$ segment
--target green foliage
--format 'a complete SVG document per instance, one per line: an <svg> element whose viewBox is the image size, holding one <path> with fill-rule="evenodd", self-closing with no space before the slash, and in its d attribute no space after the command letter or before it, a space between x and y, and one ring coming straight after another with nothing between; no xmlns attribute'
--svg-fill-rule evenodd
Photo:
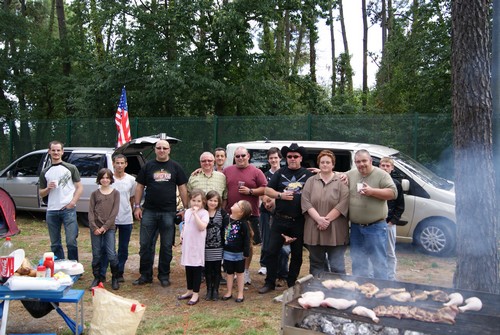
<svg viewBox="0 0 500 335"><path fill-rule="evenodd" d="M374 104L386 113L406 113L410 111L420 113L451 113L451 67L450 63L451 41L451 22L450 13L448 8L449 0L426 4L421 4L418 9L410 8L397 19L385 50L381 68L377 75L377 83Z"/></svg>

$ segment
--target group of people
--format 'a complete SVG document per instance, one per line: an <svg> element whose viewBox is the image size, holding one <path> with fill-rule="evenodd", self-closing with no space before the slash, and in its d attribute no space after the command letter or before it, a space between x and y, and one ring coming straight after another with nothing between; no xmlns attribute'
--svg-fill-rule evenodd
<svg viewBox="0 0 500 335"><path fill-rule="evenodd" d="M207 289L206 300L231 300L235 278L237 290L235 302L244 302L244 285L251 283L249 270L255 245L261 244L260 273L266 276L259 293L264 294L275 289L278 279L285 280L289 287L293 286L299 275L302 263L304 246L309 250L309 272L318 277L323 271L346 274L345 253L349 244L354 275L395 280L395 227L405 207L400 183L389 176L395 164L390 158L381 159L380 168L374 167L368 150L360 150L355 153L355 168L345 173L335 172L335 155L330 150L322 150L317 157L318 169L305 169L301 163L306 154L305 149L295 143L281 148L271 148L267 155L271 169L264 173L250 163L250 155L245 147L237 147L234 153L234 164L223 168L226 158L225 150L221 148L200 154L200 167L188 177L179 164L170 158L170 143L160 139L155 145L155 159L146 163L135 178L125 173L127 158L122 155L113 156L113 170L100 169L96 181L100 187L90 195L89 224L92 247L92 287L105 280L106 268L110 265L112 289L118 289L123 277L134 216L140 223L140 277L133 281L134 286L152 283L155 248L158 238L160 243L157 277L162 287L169 287L176 212L179 198L185 210L183 216L181 265L185 266L187 291L177 297L191 305L198 303L201 283L204 276ZM61 237L61 224L65 227L68 259L78 260L76 211L75 205L83 191L78 170L72 165L62 161L63 143L55 141L49 143L49 154L53 163L40 176L40 197L48 197L47 222L52 250L57 258L64 259ZM227 292L219 298L219 286L222 280L221 266L226 274ZM115 230L118 230L118 252L115 251ZM282 157L287 163L281 168Z"/></svg>

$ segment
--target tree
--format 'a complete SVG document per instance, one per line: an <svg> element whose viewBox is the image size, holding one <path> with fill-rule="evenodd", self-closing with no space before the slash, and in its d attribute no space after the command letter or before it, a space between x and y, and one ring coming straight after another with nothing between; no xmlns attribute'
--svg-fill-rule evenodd
<svg viewBox="0 0 500 335"><path fill-rule="evenodd" d="M492 159L492 107L489 46L491 41L489 28L490 0L453 0L452 6L452 99L455 155L456 185L457 247L457 266L454 278L454 285L458 288L496 293L500 292L499 281L497 237L497 219L498 211L495 192L495 176ZM481 170L474 169L480 161Z"/></svg>

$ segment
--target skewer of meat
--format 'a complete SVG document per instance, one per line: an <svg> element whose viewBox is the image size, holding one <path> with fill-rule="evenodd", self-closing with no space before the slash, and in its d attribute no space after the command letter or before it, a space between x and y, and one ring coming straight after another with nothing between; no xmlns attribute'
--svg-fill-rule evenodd
<svg viewBox="0 0 500 335"><path fill-rule="evenodd" d="M455 318L458 313L458 308L453 305L444 307L436 311L429 310L413 306L385 306L381 305L374 308L373 310L378 317L393 317L399 319L403 318L408 319L412 319L420 321L427 322L451 324L455 324Z"/></svg>

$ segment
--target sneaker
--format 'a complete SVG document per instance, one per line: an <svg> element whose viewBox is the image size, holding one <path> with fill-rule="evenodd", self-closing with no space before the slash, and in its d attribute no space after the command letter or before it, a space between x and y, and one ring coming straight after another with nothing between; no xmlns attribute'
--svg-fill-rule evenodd
<svg viewBox="0 0 500 335"><path fill-rule="evenodd" d="M244 273L244 284L247 285L251 285L251 280L250 276L249 271L247 268Z"/></svg>
<svg viewBox="0 0 500 335"><path fill-rule="evenodd" d="M267 270L266 267L261 267L258 272L258 274L262 275L266 275L267 274Z"/></svg>

